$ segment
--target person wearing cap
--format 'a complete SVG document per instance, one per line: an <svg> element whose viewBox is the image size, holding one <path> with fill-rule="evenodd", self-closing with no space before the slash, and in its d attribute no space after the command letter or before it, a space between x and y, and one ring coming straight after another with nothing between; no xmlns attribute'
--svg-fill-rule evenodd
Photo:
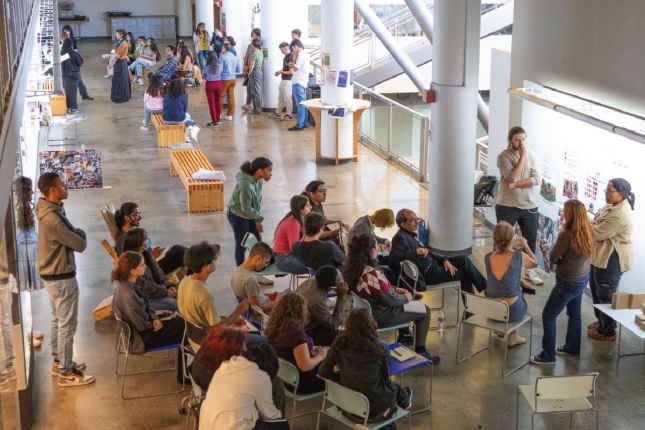
<svg viewBox="0 0 645 430"><path fill-rule="evenodd" d="M220 316L217 310L215 298L207 289L206 282L210 274L216 270L216 264L217 256L220 250L220 246L216 244L211 245L206 242L191 246L184 255L184 263L186 267L193 271L192 275L184 277L180 284L177 299L180 314L189 322L195 326L203 328L202 333L195 334L195 330L189 330L189 340L195 351L199 350L199 344L210 328L216 325L242 327L246 325L240 318L249 308L249 299L243 299L229 316ZM249 340L248 345L253 345L267 342L263 336L257 334L249 334Z"/></svg>
<svg viewBox="0 0 645 430"><path fill-rule="evenodd" d="M344 282L339 270L333 266L327 265L319 268L316 273L315 277L310 278L304 282L297 288L296 293L300 295L305 299L309 313L309 321L305 327L305 331L309 337L313 339L315 345L322 346L331 346L335 338L341 323L343 311L345 310L345 300L348 289L348 285ZM330 313L327 301L327 295L334 289L337 294L333 312Z"/></svg>

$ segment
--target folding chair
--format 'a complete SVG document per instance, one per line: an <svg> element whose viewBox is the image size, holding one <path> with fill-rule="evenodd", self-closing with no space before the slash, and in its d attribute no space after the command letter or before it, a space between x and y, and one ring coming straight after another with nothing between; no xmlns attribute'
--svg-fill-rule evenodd
<svg viewBox="0 0 645 430"><path fill-rule="evenodd" d="M298 402L318 397L323 396L324 391L308 394L296 394L299 383L299 373L297 367L291 363L279 357L279 364L278 377L284 382L293 386L294 390L293 392L289 391L285 385L285 397L292 400L293 404L293 408L292 415L289 419L291 420L291 428L295 430L294 419L296 418L315 413L315 411L296 415L296 406Z"/></svg>
<svg viewBox="0 0 645 430"><path fill-rule="evenodd" d="M179 412L182 415L187 414L186 426L186 430L189 430L190 418L191 412L196 416L193 425L193 430L197 430L199 426L199 415L201 404L205 398L206 394L194 381L189 371L187 376L190 377L192 389L190 395L182 400ZM188 362L187 369L190 364Z"/></svg>
<svg viewBox="0 0 645 430"><path fill-rule="evenodd" d="M127 376L165 371L177 370L178 362L176 356L173 368L165 368L129 373L127 373L127 368L129 356L134 354L130 352L130 344L132 333L132 329L129 323L125 321L115 313L115 317L118 322L117 329L117 340L118 344L117 353L116 368L115 372L117 376L123 376L122 384L121 397L125 400L154 397L182 393L185 389L185 379L183 379L181 390L155 394L129 397L125 397L125 381ZM143 356L154 358L167 358L168 356L159 356L151 355L151 353L161 351L168 351L174 349L178 349L182 351L182 345L186 336L186 327L182 340L182 344L172 344L144 351ZM123 373L119 375L119 363L121 354L125 354L125 361ZM182 364L185 374L185 358L182 352Z"/></svg>
<svg viewBox="0 0 645 430"><path fill-rule="evenodd" d="M113 265L116 267L118 263L118 257L116 252L112 246L111 247L107 241L108 240L102 239L101 244L113 260Z"/></svg>
<svg viewBox="0 0 645 430"><path fill-rule="evenodd" d="M528 364L529 360L518 366L504 374L508 349L508 335L526 323L529 323L530 330L529 343L529 358L532 345L532 316L527 315L522 320L510 323L508 322L509 306L505 301L499 301L468 293L461 292L465 299L465 306L460 326L459 324L456 357L456 363L459 364L482 351L490 348L492 331L504 333L505 343L505 349L502 370L502 376L505 377ZM459 347L461 332L465 324L489 330L489 339L488 346L482 348L460 360L459 357ZM473 314L470 318L466 319L466 314L469 312Z"/></svg>
<svg viewBox="0 0 645 430"><path fill-rule="evenodd" d="M412 262L408 260L401 261L401 273L397 281L397 286L398 288L401 282L414 291L414 293L417 293L417 287L419 276L418 267ZM454 282L450 282L433 285L427 285L427 288L425 292L429 292L441 290L442 296L441 306L439 307L430 308L431 311L442 310L445 305L445 289L450 288L455 288L458 293L460 290L460 282L456 281ZM457 308L456 321L459 322L459 313L460 307L459 294L457 300ZM410 285L405 279L404 275L413 280L413 285ZM444 328L452 328L457 326L457 323L453 325L444 325ZM439 329L437 327L431 327L428 329L433 330Z"/></svg>
<svg viewBox="0 0 645 430"><path fill-rule="evenodd" d="M335 420L339 421L346 426L362 430L367 429L376 430L407 416L408 418L408 430L410 427L410 420L411 416L410 412L397 407L397 411L392 418L378 423L368 424L368 420L370 409L369 401L366 396L332 381L324 378L326 386L324 394L322 407L318 414L316 430L319 428L321 412ZM364 419L363 424L356 423L343 415L342 410ZM328 401L335 405L325 410L325 403Z"/></svg>
<svg viewBox="0 0 645 430"><path fill-rule="evenodd" d="M290 275L291 277L289 285L289 289L293 291L297 288L298 279L299 275L281 271L277 267L276 263L272 263L260 272L256 272L256 275L267 276L285 276ZM241 245L247 249L250 253L252 248L258 241L255 235L251 233L246 233L242 241Z"/></svg>
<svg viewBox="0 0 645 430"><path fill-rule="evenodd" d="M595 381L599 374L598 371L584 375L566 376L539 376L534 385L518 385L516 417L516 430L519 429L519 406L521 394L531 409L531 428L534 429L534 419L536 414L561 413L570 413L570 429L572 429L573 421L573 412L589 412L594 411L596 416L596 430L598 430L598 411L595 407ZM592 397L591 403L587 397Z"/></svg>
<svg viewBox="0 0 645 430"><path fill-rule="evenodd" d="M377 332L384 332L402 329L409 329L411 323L413 327L413 351L416 347L416 325L413 321L392 326L386 327L381 327L377 328ZM370 314L372 313L371 308L369 302L357 296L356 294L352 293L352 301L354 309L358 309L363 308L368 310Z"/></svg>
<svg viewBox="0 0 645 430"><path fill-rule="evenodd" d="M101 209L101 213L106 224L109 233L112 239L114 244L116 244L116 239L118 231L115 221L115 210L114 205L110 204L105 206Z"/></svg>

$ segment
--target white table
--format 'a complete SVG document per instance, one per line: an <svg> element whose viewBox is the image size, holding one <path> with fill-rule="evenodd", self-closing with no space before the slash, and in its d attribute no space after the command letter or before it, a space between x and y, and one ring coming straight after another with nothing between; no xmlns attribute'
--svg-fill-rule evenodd
<svg viewBox="0 0 645 430"><path fill-rule="evenodd" d="M611 308L611 304L595 304L594 307L608 316L612 318L619 324L618 343L618 357L621 358L629 356L641 355L645 355L645 331L641 329L635 321L635 316L642 314L641 309L627 309L615 310ZM635 335L644 341L644 352L638 353L621 354L621 340L622 328L623 326ZM643 365L643 372L645 375L645 358L644 356Z"/></svg>

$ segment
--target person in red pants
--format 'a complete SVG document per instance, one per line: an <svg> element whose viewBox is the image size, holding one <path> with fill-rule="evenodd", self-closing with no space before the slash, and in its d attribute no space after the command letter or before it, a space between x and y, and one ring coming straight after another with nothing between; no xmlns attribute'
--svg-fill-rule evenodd
<svg viewBox="0 0 645 430"><path fill-rule="evenodd" d="M206 64L203 70L203 77L205 81L205 89L209 107L210 114L212 122L208 123L206 127L218 127L221 123L221 116L222 106L220 102L222 94L222 84L221 80L222 70L222 64L219 62L217 54L213 51L209 51Z"/></svg>

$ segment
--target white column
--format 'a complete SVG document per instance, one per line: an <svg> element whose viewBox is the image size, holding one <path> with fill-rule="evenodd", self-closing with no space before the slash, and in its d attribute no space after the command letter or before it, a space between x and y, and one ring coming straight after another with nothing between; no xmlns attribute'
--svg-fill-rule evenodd
<svg viewBox="0 0 645 430"><path fill-rule="evenodd" d="M208 31L209 35L212 35L215 26L214 21L214 0L195 0L195 23L203 22L205 25L205 30Z"/></svg>
<svg viewBox="0 0 645 430"><path fill-rule="evenodd" d="M323 0L321 4L321 52L330 54L330 70L338 72L344 70L349 71L353 69L353 54L352 43L354 30L353 25L354 2L346 0ZM321 156L335 158L350 158L353 154L353 113L347 111L344 118L336 119L327 116L326 112L322 112L321 119L321 124L317 124L321 130ZM323 104L339 106L346 105L353 97L353 85L349 85L349 80L346 88L340 88L333 85L324 85L321 90L321 100ZM338 154L335 152L338 139ZM300 26L301 32L307 30ZM338 124L338 133L335 131Z"/></svg>
<svg viewBox="0 0 645 430"><path fill-rule="evenodd" d="M434 49L432 66L434 86L437 102L431 105L431 118L432 140L429 151L429 164L428 221L431 230L429 245L435 250L447 252L470 252L472 245L472 234L476 125L479 55L480 10L481 0L436 0L434 7Z"/></svg>
<svg viewBox="0 0 645 430"><path fill-rule="evenodd" d="M184 38L191 37L194 31L192 20L192 0L176 0L176 13L178 17L178 26L177 30L179 36ZM193 39L185 40L189 47L193 42L189 42Z"/></svg>
<svg viewBox="0 0 645 430"><path fill-rule="evenodd" d="M238 0L222 0L222 20L224 29L228 36L232 36L236 42L235 48L240 66L240 71L242 70L241 65L246 50L248 34L244 35L242 31L242 24L243 20L242 13L242 1Z"/></svg>
<svg viewBox="0 0 645 430"><path fill-rule="evenodd" d="M268 57L263 64L263 110L273 112L278 106L278 87L282 77L273 76L275 72L282 69L284 57L278 48L281 42L291 43L291 29L307 26L307 3L303 1L279 0L263 0L260 24L263 46L268 49Z"/></svg>

